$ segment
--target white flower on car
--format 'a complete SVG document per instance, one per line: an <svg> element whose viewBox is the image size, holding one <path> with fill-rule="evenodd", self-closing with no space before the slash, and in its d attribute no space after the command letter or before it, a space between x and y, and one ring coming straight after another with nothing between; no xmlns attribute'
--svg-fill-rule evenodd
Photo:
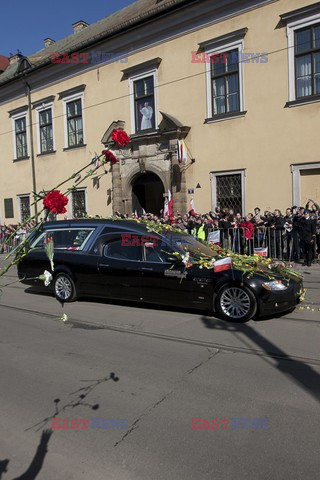
<svg viewBox="0 0 320 480"><path fill-rule="evenodd" d="M186 254L182 256L181 260L183 264L184 262L185 266L189 261L190 257L190 253L188 252L186 252Z"/></svg>
<svg viewBox="0 0 320 480"><path fill-rule="evenodd" d="M49 286L53 278L51 273L46 270L45 270L43 274L38 277L39 279L40 280L44 282L44 284L46 287Z"/></svg>

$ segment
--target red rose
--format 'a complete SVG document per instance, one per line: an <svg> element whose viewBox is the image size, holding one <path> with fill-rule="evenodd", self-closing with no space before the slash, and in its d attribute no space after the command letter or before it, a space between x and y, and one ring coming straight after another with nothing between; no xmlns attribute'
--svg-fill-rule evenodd
<svg viewBox="0 0 320 480"><path fill-rule="evenodd" d="M131 140L130 138L125 131L118 129L117 129L112 132L112 140L118 145L122 146L126 146Z"/></svg>
<svg viewBox="0 0 320 480"><path fill-rule="evenodd" d="M59 214L66 213L66 211L65 206L66 206L68 202L68 198L64 195L58 190L54 190L46 194L43 200L43 207L53 213Z"/></svg>
<svg viewBox="0 0 320 480"><path fill-rule="evenodd" d="M109 150L104 150L103 149L102 154L104 154L106 158L106 160L109 160L112 165L116 164L118 161L118 160L113 153Z"/></svg>

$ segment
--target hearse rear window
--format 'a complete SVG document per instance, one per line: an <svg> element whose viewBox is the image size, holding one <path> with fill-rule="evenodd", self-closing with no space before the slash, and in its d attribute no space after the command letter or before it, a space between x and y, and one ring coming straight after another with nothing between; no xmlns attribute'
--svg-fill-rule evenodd
<svg viewBox="0 0 320 480"><path fill-rule="evenodd" d="M93 228L63 228L57 229L47 230L40 235L34 242L31 246L33 248L43 248L48 239L52 238L54 246L54 249L65 250L82 250L95 229Z"/></svg>

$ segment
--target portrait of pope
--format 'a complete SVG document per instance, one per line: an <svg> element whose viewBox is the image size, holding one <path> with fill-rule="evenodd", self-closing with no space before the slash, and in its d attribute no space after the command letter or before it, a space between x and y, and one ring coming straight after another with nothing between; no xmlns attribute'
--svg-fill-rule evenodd
<svg viewBox="0 0 320 480"><path fill-rule="evenodd" d="M147 101L146 103L145 101L144 106L140 105L140 112L142 116L141 125L141 130L147 129L151 129L152 127L153 108L152 108Z"/></svg>

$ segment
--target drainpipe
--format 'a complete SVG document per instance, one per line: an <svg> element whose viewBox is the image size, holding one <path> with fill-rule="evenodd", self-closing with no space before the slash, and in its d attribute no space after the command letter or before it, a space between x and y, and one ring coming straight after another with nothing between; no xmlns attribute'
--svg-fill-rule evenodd
<svg viewBox="0 0 320 480"><path fill-rule="evenodd" d="M34 207L34 213L36 217L36 222L38 219L38 214L37 199L36 195L37 191L36 182L35 159L34 154L33 129L32 122L32 116L31 93L31 88L29 84L24 77L22 78L26 86L27 90L28 105L29 119L29 125L30 147L31 158L32 176L32 186L34 202L35 202Z"/></svg>

